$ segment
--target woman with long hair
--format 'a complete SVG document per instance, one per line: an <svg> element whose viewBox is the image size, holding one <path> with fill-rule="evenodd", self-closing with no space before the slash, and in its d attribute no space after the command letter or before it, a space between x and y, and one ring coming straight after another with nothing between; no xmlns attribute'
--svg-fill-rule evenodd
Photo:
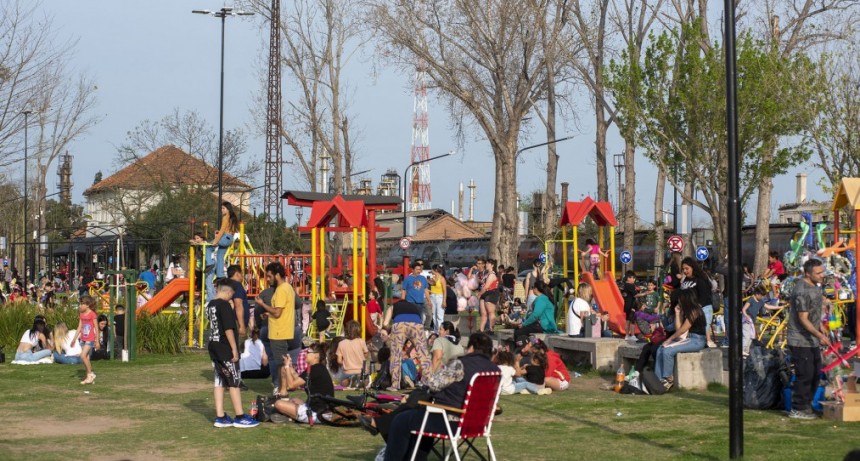
<svg viewBox="0 0 860 461"><path fill-rule="evenodd" d="M37 315L34 319L32 327L24 333L19 343L15 356L15 361L26 362L36 362L46 357L51 356L52 352L47 337L47 328L45 316Z"/></svg>
<svg viewBox="0 0 860 461"><path fill-rule="evenodd" d="M499 286L499 279L495 273L496 261L493 259L486 259L485 264L484 278L481 283L481 289L479 297L480 303L480 319L479 328L488 334L492 335L494 331L496 307L498 305L500 297Z"/></svg>
<svg viewBox="0 0 860 461"><path fill-rule="evenodd" d="M220 228L216 232L211 242L211 246L207 247L206 258L207 272L210 272L207 265L214 264L215 276L219 278L225 277L225 259L227 250L232 244L234 239L234 235L239 229L239 221L232 204L227 201L221 202L221 221ZM215 256L211 256L214 250Z"/></svg>
<svg viewBox="0 0 860 461"><path fill-rule="evenodd" d="M54 340L53 349L53 357L55 363L66 364L81 364L82 360L80 356L82 351L79 342L73 341L76 335L76 331L68 329L67 325L63 322L59 322L54 326L53 336Z"/></svg>
<svg viewBox="0 0 860 461"><path fill-rule="evenodd" d="M260 328L256 326L251 329L250 337L244 341L244 352L240 355L239 366L242 379L264 379L270 377L270 370L268 365L269 359L264 346L260 338Z"/></svg>
<svg viewBox="0 0 860 461"><path fill-rule="evenodd" d="M555 320L555 307L548 295L550 288L542 281L538 281L533 288L533 292L536 297L534 302L532 311L523 322L521 327L514 332L514 338L518 343L523 344L527 341L530 334L541 333L557 333L558 329Z"/></svg>
<svg viewBox="0 0 860 461"><path fill-rule="evenodd" d="M430 353L432 357L432 362L429 374L434 372L453 359L461 356L465 354L464 348L459 344L460 338L460 332L451 321L443 321L439 329L439 335L432 343Z"/></svg>
<svg viewBox="0 0 860 461"><path fill-rule="evenodd" d="M704 312L706 329L706 336L708 347L717 347L711 336L710 327L713 315L713 305L712 300L713 286L710 279L696 260L691 257L685 257L681 263L681 277L679 291L691 291Z"/></svg>
<svg viewBox="0 0 860 461"><path fill-rule="evenodd" d="M693 290L681 290L678 295L678 304L674 307L676 331L665 340L657 351L655 361L655 372L667 390L675 384L673 375L676 355L682 352L695 352L704 349L706 344L706 323L705 314Z"/></svg>
<svg viewBox="0 0 860 461"><path fill-rule="evenodd" d="M584 332L583 328L585 318L593 313L591 305L593 298L593 290L590 284L584 283L580 283L576 292L576 297L569 305L567 316L567 332L568 336L580 337L584 336Z"/></svg>

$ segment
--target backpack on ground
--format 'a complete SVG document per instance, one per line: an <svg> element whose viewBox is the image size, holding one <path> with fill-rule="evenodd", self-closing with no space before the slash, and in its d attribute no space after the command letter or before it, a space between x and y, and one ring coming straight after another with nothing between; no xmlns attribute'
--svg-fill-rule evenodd
<svg viewBox="0 0 860 461"><path fill-rule="evenodd" d="M654 395L660 395L665 394L666 390L660 379L653 370L649 368L646 368L640 372L639 378L649 394Z"/></svg>

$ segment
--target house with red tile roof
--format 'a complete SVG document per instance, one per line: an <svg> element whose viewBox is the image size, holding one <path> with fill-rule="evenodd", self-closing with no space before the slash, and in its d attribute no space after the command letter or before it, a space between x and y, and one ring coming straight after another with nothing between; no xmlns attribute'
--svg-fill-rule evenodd
<svg viewBox="0 0 860 461"><path fill-rule="evenodd" d="M183 187L194 187L207 188L212 191L213 201L217 199L218 170L196 156L192 155L173 145L167 145L159 148L93 185L84 192L88 222L88 234L101 234L105 229L123 225L128 217L144 213L160 201L164 191ZM251 191L253 187L224 171L223 178L223 198L239 209L248 209Z"/></svg>

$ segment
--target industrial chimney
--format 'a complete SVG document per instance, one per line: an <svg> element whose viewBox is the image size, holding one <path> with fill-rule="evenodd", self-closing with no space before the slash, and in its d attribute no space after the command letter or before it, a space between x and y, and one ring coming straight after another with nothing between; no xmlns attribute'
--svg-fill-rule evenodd
<svg viewBox="0 0 860 461"><path fill-rule="evenodd" d="M807 199L807 175L804 173L798 173L796 176L797 180L796 191L796 203L805 203Z"/></svg>

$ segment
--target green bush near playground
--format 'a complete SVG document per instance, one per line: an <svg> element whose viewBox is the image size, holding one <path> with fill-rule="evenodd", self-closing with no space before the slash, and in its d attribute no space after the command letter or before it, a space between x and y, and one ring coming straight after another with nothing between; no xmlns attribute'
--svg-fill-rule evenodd
<svg viewBox="0 0 860 461"><path fill-rule="evenodd" d="M66 323L70 329L77 328L79 315L78 305L62 303L53 309L44 309L28 302L17 302L0 306L0 345L6 353L8 360L13 360L16 349L23 333L32 327L34 317L39 314L45 315L49 329L61 321ZM183 315L173 315L161 314L152 316L144 313L137 320L137 349L139 353L174 354L181 352L187 326L187 317Z"/></svg>

